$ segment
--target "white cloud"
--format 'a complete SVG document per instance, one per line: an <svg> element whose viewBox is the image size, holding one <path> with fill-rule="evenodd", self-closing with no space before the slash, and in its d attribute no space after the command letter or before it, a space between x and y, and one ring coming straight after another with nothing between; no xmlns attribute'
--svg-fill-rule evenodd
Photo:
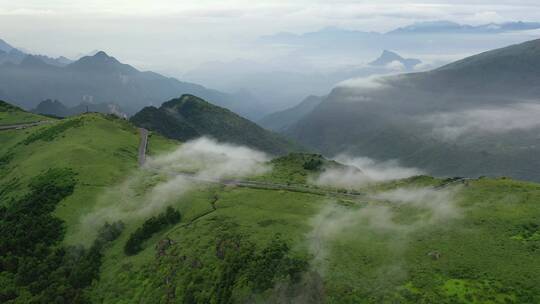
<svg viewBox="0 0 540 304"><path fill-rule="evenodd" d="M477 24L499 23L507 21L502 15L495 11L481 11L476 13L475 13L465 19L468 23Z"/></svg>
<svg viewBox="0 0 540 304"><path fill-rule="evenodd" d="M330 202L325 205L310 221L312 229L306 236L309 248L314 257L312 266L318 271L324 275L327 270L328 260L331 256L334 241L343 237L354 238L360 238L368 234L383 234L394 239L389 244L395 252L406 249L409 234L414 232L421 228L438 224L460 218L463 214L457 203L456 197L460 191L459 187L436 190L432 188L400 188L375 194L369 198L373 201L363 206L347 207ZM423 214L410 222L401 222L395 221L400 208L392 208L397 205L406 205L420 209L419 214Z"/></svg>
<svg viewBox="0 0 540 304"><path fill-rule="evenodd" d="M356 78L349 79L341 82L336 85L338 87L350 88L354 89L363 90L375 90L383 88L387 85L385 81L382 77L378 75L373 76Z"/></svg>
<svg viewBox="0 0 540 304"><path fill-rule="evenodd" d="M174 152L155 158L149 158L145 166L159 171L180 171L197 172L197 175L202 178L222 178L241 177L259 175L269 170L266 163L270 158L265 153L251 149L246 147L233 145L225 143L220 143L212 139L203 137L183 144Z"/></svg>
<svg viewBox="0 0 540 304"><path fill-rule="evenodd" d="M423 174L423 171L415 168L409 168L400 166L398 162L394 160L379 162L366 157L353 157L343 154L333 158L337 161L348 166L344 168L334 168L328 169L312 180L310 181L317 185L348 189L356 189L372 183L402 179Z"/></svg>
<svg viewBox="0 0 540 304"><path fill-rule="evenodd" d="M450 218L457 218L461 216L460 211L455 204L454 198L459 188L451 188L443 190L436 190L432 188L399 188L397 189L388 191L372 195L372 198L397 204L409 205L429 210L431 211L429 222L432 223Z"/></svg>
<svg viewBox="0 0 540 304"><path fill-rule="evenodd" d="M266 164L269 159L264 153L245 147L222 143L206 138L200 138L183 144L173 152L153 158L149 158L143 169L135 172L124 182L107 190L98 201L95 211L87 214L80 220L84 231L92 230L107 221L111 222L119 220L126 221L143 218L160 211L166 206L174 203L187 193L199 187L199 179L213 181L226 178L241 178L261 174L270 169ZM181 172L190 173L191 177L184 174L176 174Z"/></svg>
<svg viewBox="0 0 540 304"><path fill-rule="evenodd" d="M386 69L387 68L395 72L400 72L405 70L406 68L404 64L398 61L392 61L386 65Z"/></svg>
<svg viewBox="0 0 540 304"><path fill-rule="evenodd" d="M509 106L480 108L455 112L449 112L433 114L426 117L422 118L423 122L433 125L433 131L434 135L445 140L453 140L470 134L503 133L515 130L528 130L540 127L540 104L534 103L520 103Z"/></svg>

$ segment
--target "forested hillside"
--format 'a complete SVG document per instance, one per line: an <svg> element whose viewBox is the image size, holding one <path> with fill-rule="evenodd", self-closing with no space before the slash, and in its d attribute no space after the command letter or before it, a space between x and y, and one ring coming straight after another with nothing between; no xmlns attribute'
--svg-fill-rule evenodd
<svg viewBox="0 0 540 304"><path fill-rule="evenodd" d="M202 136L209 136L223 142L244 145L274 154L283 154L300 148L292 142L277 134L266 130L254 123L226 109L213 105L198 97L191 95L184 95L179 98L164 102L160 108L146 107L130 119L135 125L155 131L169 138L185 141Z"/></svg>

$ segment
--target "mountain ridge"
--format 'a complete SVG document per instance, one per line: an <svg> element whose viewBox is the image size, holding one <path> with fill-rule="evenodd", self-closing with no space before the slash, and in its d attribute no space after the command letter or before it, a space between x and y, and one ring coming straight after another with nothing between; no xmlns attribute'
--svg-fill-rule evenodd
<svg viewBox="0 0 540 304"><path fill-rule="evenodd" d="M188 141L203 136L208 136L222 142L229 142L235 144L244 145L274 154L280 155L293 150L300 150L297 146L278 135L267 130L227 109L216 106L194 95L185 94L180 97L164 102L159 108L153 107L145 107L129 120L136 125L157 132L169 138L184 141Z"/></svg>
<svg viewBox="0 0 540 304"><path fill-rule="evenodd" d="M444 20L435 21L419 22L387 32L388 35L426 34L433 34L435 33L440 34L453 33L451 34L460 33L468 33L472 34L479 33L499 33L513 31L522 31L540 28L540 23L536 22L525 22L521 21L497 23L490 23L473 26L475 25L462 24L455 22Z"/></svg>
<svg viewBox="0 0 540 304"><path fill-rule="evenodd" d="M317 105L321 103L324 97L316 96L307 96L303 101L296 105L290 108L280 111L272 113L264 117L260 120L258 122L260 125L268 129L278 132L285 130L313 110Z"/></svg>
<svg viewBox="0 0 540 304"><path fill-rule="evenodd" d="M438 176L499 176L503 175L526 180L540 181L540 160L533 155L540 153L536 132L540 129L540 122L534 115L540 115L540 90L537 85L540 81L540 76L537 72L540 67L540 40L535 40L476 55L428 72L412 73L354 82L333 89L329 96L309 114L284 132L299 143L328 155L343 153L364 156L380 160L397 159L409 166L418 167Z"/></svg>
<svg viewBox="0 0 540 304"><path fill-rule="evenodd" d="M202 96L216 104L230 109L244 116L250 117L257 116L257 106L256 101L245 94L230 94L207 88L197 84L180 81L174 78L164 76L154 72L140 71L128 64L124 64L101 50L92 56L85 56L76 61L61 67L47 64L38 56L27 56L18 64L8 64L0 65L0 98L9 100L25 108L34 108L44 99L59 100L67 106L76 106L82 102L99 103L115 103L131 114L148 105L160 103L164 100L186 93Z"/></svg>
<svg viewBox="0 0 540 304"><path fill-rule="evenodd" d="M128 74L133 74L141 71L127 64L123 64L114 57L110 56L103 51L99 51L92 56L85 56L80 58L76 61L66 66L66 68L71 70L86 71L105 73L116 72Z"/></svg>
<svg viewBox="0 0 540 304"><path fill-rule="evenodd" d="M418 22L384 32L380 32L356 30L346 29L334 26L321 28L319 30L297 34L289 32L280 32L273 35L267 35L260 38L268 40L291 39L296 39L302 37L312 37L318 35L334 34L353 35L386 35L390 36L395 35L424 34L431 34L460 33L470 34L479 33L498 33L512 31L523 31L536 29L540 29L540 22L531 22L517 21L498 23L489 23L478 25L474 25L464 24L446 20L437 20L433 21Z"/></svg>
<svg viewBox="0 0 540 304"><path fill-rule="evenodd" d="M64 104L57 100L46 99L38 104L31 112L39 114L55 116L56 117L67 117L84 113L89 112L97 112L105 114L114 114L120 117L126 118L127 114L123 113L121 108L118 105L110 103L101 103L97 104L85 102L83 102L78 105L72 107L68 107L64 105Z"/></svg>
<svg viewBox="0 0 540 304"><path fill-rule="evenodd" d="M18 64L22 62L27 56L33 56L38 58L42 61L50 65L59 66L64 66L74 61L62 56L55 58L50 57L45 55L35 54L29 54L14 47L5 41L0 38L0 65L6 63Z"/></svg>

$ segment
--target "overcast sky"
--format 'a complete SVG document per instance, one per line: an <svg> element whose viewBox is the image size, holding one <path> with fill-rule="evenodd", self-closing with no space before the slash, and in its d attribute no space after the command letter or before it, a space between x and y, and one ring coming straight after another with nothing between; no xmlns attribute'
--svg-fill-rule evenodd
<svg viewBox="0 0 540 304"><path fill-rule="evenodd" d="M540 0L461 0L389 1L385 0L369 1L328 1L312 0L262 1L151 0L0 0L0 37L14 45L33 52L56 56L63 55L73 58L96 49L105 50L126 62L144 69L166 70L172 65L180 69L187 69L207 60L230 60L236 58L263 59L271 55L262 50L255 52L251 49L254 41L257 37L282 31L298 33L315 30L328 26L339 26L347 29L385 31L417 21L436 20L448 20L471 24L520 20L527 21L540 21Z"/></svg>

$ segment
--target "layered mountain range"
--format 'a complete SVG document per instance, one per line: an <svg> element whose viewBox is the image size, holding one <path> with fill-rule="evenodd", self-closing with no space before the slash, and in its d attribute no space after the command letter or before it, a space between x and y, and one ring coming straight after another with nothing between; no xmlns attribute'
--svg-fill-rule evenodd
<svg viewBox="0 0 540 304"><path fill-rule="evenodd" d="M36 108L32 109L32 112L51 116L62 117L67 117L87 112L92 112L107 113L114 114L121 117L128 117L117 104L109 103L93 103L83 102L78 105L72 107L68 107L61 102L57 100L46 99L38 104Z"/></svg>
<svg viewBox="0 0 540 304"><path fill-rule="evenodd" d="M5 63L19 64L23 61L26 56L31 55L23 51L12 46L5 41L0 38L0 64ZM32 55L38 58L42 61L48 64L56 66L64 66L74 61L62 56L55 58L43 55Z"/></svg>
<svg viewBox="0 0 540 304"><path fill-rule="evenodd" d="M406 164L419 167L438 175L507 175L521 179L540 180L540 135L540 73L540 39L487 52L461 60L431 71L376 78L353 79L334 89L327 98L312 111L286 131L293 139L329 155L347 153L366 156L382 160L397 159Z"/></svg>
<svg viewBox="0 0 540 304"><path fill-rule="evenodd" d="M140 71L130 65L122 63L115 58L101 51L91 56L85 56L74 62L70 62L59 59L62 63L57 60L53 63L45 56L28 55L17 50L4 42L0 50L13 57L16 52L20 58L16 60L0 60L0 86L0 98L14 103L28 109L34 108L44 99L58 100L69 107L77 106L82 102L94 104L104 103L111 104L117 104L129 114L133 114L144 106L159 104L163 101L185 94L194 94L209 100L215 104L226 107L246 117L257 118L258 108L256 100L245 91L234 94L225 93L207 88L197 84L180 81L176 79L163 76L157 73Z"/></svg>

